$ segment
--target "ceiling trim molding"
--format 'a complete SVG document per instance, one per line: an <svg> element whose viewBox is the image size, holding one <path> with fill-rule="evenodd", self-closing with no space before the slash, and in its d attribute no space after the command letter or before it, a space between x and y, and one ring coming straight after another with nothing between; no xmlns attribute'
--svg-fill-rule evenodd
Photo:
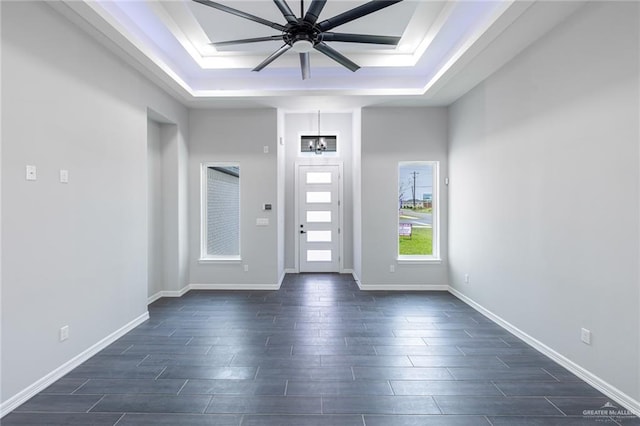
<svg viewBox="0 0 640 426"><path fill-rule="evenodd" d="M356 87L347 88L348 81L340 87L326 88L291 80L291 74L278 74L277 70L268 75L273 88L224 89L225 79L230 80L222 74L216 78L218 89L205 88L207 80L188 78L179 73L185 70L174 66L145 43L132 35L119 20L96 1L64 0L46 3L86 31L111 51L120 57L183 104L196 107L253 104L278 106L287 103L292 98L320 99L337 98L352 98L349 107L391 102L428 105L447 105L477 84L538 38L580 7L585 2L576 0L569 5L549 9L549 2L507 0L497 8L445 58L432 75L424 75L422 84L412 86L415 76L408 74L376 74L376 70L365 70L358 75L384 85L378 88ZM447 3L440 11L415 53L405 55L415 55L421 49L427 49L437 37L439 31L454 11L456 3ZM180 26L174 20L188 19L183 16L169 16L165 7L154 5L157 14L168 27L174 25L177 32ZM193 46L187 35L182 33L177 42ZM336 82L341 78L339 70L333 78ZM243 80L241 76L235 76L236 85ZM190 13L182 1L184 9L184 14ZM207 37L203 32L198 38ZM473 73L469 69L482 71ZM351 78L351 74L342 74Z"/></svg>

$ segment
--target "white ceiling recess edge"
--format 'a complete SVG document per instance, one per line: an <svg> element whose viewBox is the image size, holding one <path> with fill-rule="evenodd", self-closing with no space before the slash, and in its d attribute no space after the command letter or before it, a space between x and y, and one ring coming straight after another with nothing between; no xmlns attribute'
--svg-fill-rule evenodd
<svg viewBox="0 0 640 426"><path fill-rule="evenodd" d="M539 2L505 1L496 9L491 17L449 55L444 63L417 87L404 88L381 87L379 75L373 79L373 84L362 83L357 87L300 89L294 87L297 82L275 85L269 88L235 89L210 89L194 88L189 76L182 76L177 63L172 63L171 58L161 57L143 36L133 34L120 21L94 1L63 1L47 3L88 32L101 43L166 90L183 104L193 107L216 108L268 106L292 109L307 108L320 102L347 108L375 105L421 106L448 105L503 65L525 48L577 10L585 2Z"/></svg>

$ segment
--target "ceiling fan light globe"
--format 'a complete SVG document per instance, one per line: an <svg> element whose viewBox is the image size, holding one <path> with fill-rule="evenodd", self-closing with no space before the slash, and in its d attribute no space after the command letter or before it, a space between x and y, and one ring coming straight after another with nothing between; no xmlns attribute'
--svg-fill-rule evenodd
<svg viewBox="0 0 640 426"><path fill-rule="evenodd" d="M292 46L292 50L298 53L305 53L309 52L314 49L313 48L313 43L307 40L298 40L294 42Z"/></svg>

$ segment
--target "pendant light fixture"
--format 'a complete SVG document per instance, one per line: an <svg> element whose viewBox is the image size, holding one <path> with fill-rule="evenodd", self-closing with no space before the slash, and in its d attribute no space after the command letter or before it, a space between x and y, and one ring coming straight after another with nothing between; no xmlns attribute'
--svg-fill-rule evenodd
<svg viewBox="0 0 640 426"><path fill-rule="evenodd" d="M313 139L309 141L309 150L314 152L318 155L322 154L327 148L327 144L325 138L321 136L320 117L320 110L318 110L317 119L318 124L317 129L318 133L317 135L317 139L313 140Z"/></svg>

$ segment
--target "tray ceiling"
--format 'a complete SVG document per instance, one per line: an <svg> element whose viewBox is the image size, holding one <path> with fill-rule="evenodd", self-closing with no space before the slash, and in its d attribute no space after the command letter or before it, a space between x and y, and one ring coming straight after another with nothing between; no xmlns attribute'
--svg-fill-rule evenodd
<svg viewBox="0 0 640 426"><path fill-rule="evenodd" d="M277 35L280 31L188 0L159 1L155 0L130 0L114 1L94 0L90 1L64 1L63 12L104 36L138 66L151 71L156 78L167 84L186 101L226 98L318 97L331 96L412 98L426 99L465 64L489 46L493 40L531 8L532 2L406 0L336 28L335 32L400 36L398 47L336 42L326 43L362 67L354 73L324 55L314 51L310 54L311 78L302 81L298 55L291 50L280 57L260 72L252 72L254 67L284 44L281 40L216 48L210 43L229 40ZM220 0L224 4L280 24L287 23L273 1L266 0ZM367 2L359 0L328 0L318 21L329 18ZM299 14L309 6L310 1L286 0L293 12ZM573 6L551 11L557 20L577 7L574 1ZM541 31L531 31L520 43L525 44L536 38Z"/></svg>

